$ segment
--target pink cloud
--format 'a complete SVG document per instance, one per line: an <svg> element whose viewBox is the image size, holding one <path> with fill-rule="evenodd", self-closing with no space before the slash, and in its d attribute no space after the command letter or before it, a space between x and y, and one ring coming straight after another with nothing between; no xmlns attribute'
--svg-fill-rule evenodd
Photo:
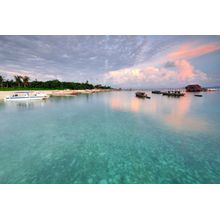
<svg viewBox="0 0 220 220"><path fill-rule="evenodd" d="M105 82L111 83L115 85L133 85L137 86L142 85L146 83L153 85L162 85L166 86L168 82L169 84L184 83L195 83L199 81L203 81L207 80L207 74L197 70L193 67L189 61L182 59L181 60L177 60L173 62L173 67L171 68L150 66L141 66L133 68L128 68L109 72L105 74L104 78Z"/></svg>
<svg viewBox="0 0 220 220"><path fill-rule="evenodd" d="M184 60L178 60L174 62L176 63L175 64L177 69L178 75L178 79L181 81L183 81L190 78L194 77L196 73L195 72L193 67L188 61Z"/></svg>
<svg viewBox="0 0 220 220"><path fill-rule="evenodd" d="M172 52L167 55L167 58L170 60L185 59L189 59L195 57L202 56L202 55L210 53L216 51L220 49L220 44L218 43L210 43L198 46L194 46L191 44L187 43L180 46L177 50Z"/></svg>
<svg viewBox="0 0 220 220"><path fill-rule="evenodd" d="M129 84L138 86L143 84L148 83L148 85L167 85L178 84L182 85L190 83L201 83L208 80L207 74L198 70L190 63L189 59L200 56L216 51L220 49L220 43L209 43L201 45L197 45L188 43L182 45L178 48L168 53L164 56L162 56L155 60L149 63L146 63L141 65L109 72L104 75L105 81L117 85L129 85Z"/></svg>

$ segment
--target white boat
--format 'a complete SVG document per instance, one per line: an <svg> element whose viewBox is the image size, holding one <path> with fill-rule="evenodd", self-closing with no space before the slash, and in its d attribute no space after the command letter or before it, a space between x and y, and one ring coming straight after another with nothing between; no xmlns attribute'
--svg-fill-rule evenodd
<svg viewBox="0 0 220 220"><path fill-rule="evenodd" d="M25 101L36 100L40 100L45 99L50 97L46 94L37 92L37 93L28 92L20 91L19 92L15 92L13 95L5 97L4 100L7 101Z"/></svg>
<svg viewBox="0 0 220 220"><path fill-rule="evenodd" d="M214 92L219 90L215 88L214 88L208 88L207 91L210 92Z"/></svg>

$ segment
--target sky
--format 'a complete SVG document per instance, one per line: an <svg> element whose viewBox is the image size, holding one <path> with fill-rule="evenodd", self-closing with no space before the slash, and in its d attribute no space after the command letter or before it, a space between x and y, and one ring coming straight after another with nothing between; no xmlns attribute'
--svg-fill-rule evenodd
<svg viewBox="0 0 220 220"><path fill-rule="evenodd" d="M142 35L138 36L119 35L97 36L93 35L75 36L40 36L36 35L16 36L8 36L0 35L0 74L7 78L13 78L14 75L28 75L33 80L51 80L56 79L64 81L84 82L88 80L90 83L108 85L118 88L156 88L181 87L188 84L197 83L206 86L211 86L220 85L220 36L190 36L176 35L170 36L166 35L146 36Z"/></svg>

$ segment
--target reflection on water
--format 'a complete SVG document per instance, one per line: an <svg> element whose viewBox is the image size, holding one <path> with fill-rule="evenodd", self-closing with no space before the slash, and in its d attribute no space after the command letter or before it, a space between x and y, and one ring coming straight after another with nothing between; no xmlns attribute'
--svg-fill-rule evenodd
<svg viewBox="0 0 220 220"><path fill-rule="evenodd" d="M149 93L152 99L139 99L134 96L134 92L122 92L101 93L71 97L52 97L46 101L40 101L17 103L0 103L0 183L220 183L220 150L219 146L220 140L219 132L220 128L220 93L204 94L203 98L197 98L190 94L180 98L171 98Z"/></svg>
<svg viewBox="0 0 220 220"><path fill-rule="evenodd" d="M195 130L200 129L204 129L203 130L207 128L207 122L204 118L200 118L195 115L191 115L189 112L192 104L192 98L195 97L191 94L187 94L183 97L178 98L172 97L166 97L161 95L155 94L151 94L151 99L141 99L134 96L134 92L130 93L124 93L112 94L109 100L106 100L112 109L123 111L129 111L135 113L141 113L150 116L155 117L161 120L165 123L177 129L191 129Z"/></svg>
<svg viewBox="0 0 220 220"><path fill-rule="evenodd" d="M125 93L124 94L120 94L116 95L117 94L112 95L109 100L107 100L111 108L118 110L125 111L137 112L142 113L156 113L157 107L157 101L153 99L149 100L150 99L142 99L134 97L134 95L129 93L129 95ZM150 104L148 103L146 102L150 102Z"/></svg>
<svg viewBox="0 0 220 220"><path fill-rule="evenodd" d="M134 96L135 92L111 92L107 96L103 96L105 101L111 109L122 111L131 112L135 114L141 114L145 115L149 117L154 117L154 119L159 120L164 123L178 130L186 129L191 130L206 130L209 126L208 121L204 117L200 117L195 114L191 114L191 110L194 100L198 104L202 102L202 99L195 98L192 94L187 94L183 97L178 98L168 97L156 94L150 94L151 99L141 99ZM41 107L48 106L53 103L65 103L68 101L76 100L78 104L79 103L88 103L92 101L93 99L97 99L99 94L91 95L84 95L73 97L54 97L47 100L41 100L29 101L0 103L0 109L5 107L6 105L12 107L22 110L23 109L27 109L29 110Z"/></svg>
<svg viewBox="0 0 220 220"><path fill-rule="evenodd" d="M0 100L0 110L4 108L5 107L4 102Z"/></svg>
<svg viewBox="0 0 220 220"><path fill-rule="evenodd" d="M206 120L195 116L193 117L188 114L189 111L192 103L192 96L190 95L186 95L185 97L181 97L176 104L172 110L171 113L164 116L164 121L177 129L182 128L186 128L192 130L190 129L197 130L203 130L207 129L207 121L204 121Z"/></svg>
<svg viewBox="0 0 220 220"><path fill-rule="evenodd" d="M10 102L6 102L5 104L10 107L15 107L19 109L33 109L37 107L44 107L47 101L48 100L35 100L33 101L22 101Z"/></svg>

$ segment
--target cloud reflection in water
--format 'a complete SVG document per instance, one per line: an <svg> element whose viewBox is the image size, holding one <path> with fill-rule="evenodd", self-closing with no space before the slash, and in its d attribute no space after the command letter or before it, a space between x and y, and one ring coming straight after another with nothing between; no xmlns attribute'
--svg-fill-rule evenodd
<svg viewBox="0 0 220 220"><path fill-rule="evenodd" d="M165 97L161 95L157 95L148 93L151 97L151 99L140 99L135 97L134 92L130 93L126 92L120 92L120 94L112 94L110 98L107 102L111 108L116 110L143 114L147 116L151 116L158 120L160 120L170 126L178 130L188 129L189 130L206 130L208 126L208 121L200 117L190 113L190 109L192 106L193 98L194 98L192 94L188 94L184 97L177 98L169 97Z"/></svg>

